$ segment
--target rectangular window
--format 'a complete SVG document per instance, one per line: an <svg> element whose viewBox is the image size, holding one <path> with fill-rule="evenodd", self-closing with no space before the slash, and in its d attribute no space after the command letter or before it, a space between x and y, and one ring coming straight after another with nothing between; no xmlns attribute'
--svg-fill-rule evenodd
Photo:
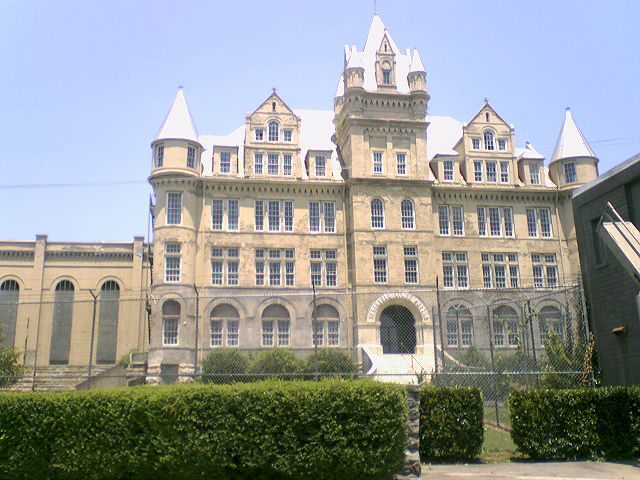
<svg viewBox="0 0 640 480"><path fill-rule="evenodd" d="M290 261L289 262L285 262L285 285L288 286L294 286L295 284L295 263Z"/></svg>
<svg viewBox="0 0 640 480"><path fill-rule="evenodd" d="M281 282L281 262L269 262L269 286L280 286Z"/></svg>
<svg viewBox="0 0 640 480"><path fill-rule="evenodd" d="M267 171L268 175L279 175L279 157L277 153L269 153L268 156L268 167L267 165L268 170Z"/></svg>
<svg viewBox="0 0 640 480"><path fill-rule="evenodd" d="M260 248L255 250L256 285L262 286L268 283L269 286L295 286L295 249L268 249Z"/></svg>
<svg viewBox="0 0 640 480"><path fill-rule="evenodd" d="M231 231L237 231L239 227L239 201L230 199L226 202L228 202L228 211L227 209L228 217L228 229Z"/></svg>
<svg viewBox="0 0 640 480"><path fill-rule="evenodd" d="M239 269L239 248L230 248L212 247L211 252L212 278L212 285L238 285L239 281L238 275Z"/></svg>
<svg viewBox="0 0 640 480"><path fill-rule="evenodd" d="M256 153L254 157L254 173L257 174L263 174L263 154L261 153Z"/></svg>
<svg viewBox="0 0 640 480"><path fill-rule="evenodd" d="M477 210L478 228L478 232L480 236L486 236L487 232L486 225L486 208L484 207L478 207Z"/></svg>
<svg viewBox="0 0 640 480"><path fill-rule="evenodd" d="M257 128L254 130L255 134L255 140L258 141L263 141L264 139L264 129L262 128Z"/></svg>
<svg viewBox="0 0 640 480"><path fill-rule="evenodd" d="M500 162L500 181L503 183L509 183L510 179L509 168L509 162Z"/></svg>
<svg viewBox="0 0 640 480"><path fill-rule="evenodd" d="M557 259L556 254L531 254L534 282L534 287L539 288L554 288L558 287L558 276Z"/></svg>
<svg viewBox="0 0 640 480"><path fill-rule="evenodd" d="M507 149L507 140L505 139L502 138L498 139L498 150L502 151L506 151Z"/></svg>
<svg viewBox="0 0 640 480"><path fill-rule="evenodd" d="M486 162L486 168L487 182L489 182L493 183L497 182L497 165L495 161L489 161L491 162Z"/></svg>
<svg viewBox="0 0 640 480"><path fill-rule="evenodd" d="M468 288L469 284L468 269L467 256L466 252L442 252L443 272L443 286L446 288L458 288L463 289Z"/></svg>
<svg viewBox="0 0 640 480"><path fill-rule="evenodd" d="M284 232L293 232L294 216L293 202L291 201L283 201L284 211Z"/></svg>
<svg viewBox="0 0 640 480"><path fill-rule="evenodd" d="M477 182L483 182L483 162L481 161L474 161L474 181Z"/></svg>
<svg viewBox="0 0 640 480"><path fill-rule="evenodd" d="M267 206L268 204L268 210L267 214L268 218L268 230L271 232L276 232L280 231L280 201L273 201L269 200Z"/></svg>
<svg viewBox="0 0 640 480"><path fill-rule="evenodd" d="M167 317L169 316L163 318L163 345L178 345L178 341L179 317Z"/></svg>
<svg viewBox="0 0 640 480"><path fill-rule="evenodd" d="M260 200L255 200L255 231L263 231L264 227L264 202Z"/></svg>
<svg viewBox="0 0 640 480"><path fill-rule="evenodd" d="M309 232L320 232L320 202L313 201L309 203Z"/></svg>
<svg viewBox="0 0 640 480"><path fill-rule="evenodd" d="M410 284L418 284L418 269L417 246L403 246L404 255L405 277L405 283Z"/></svg>
<svg viewBox="0 0 640 480"><path fill-rule="evenodd" d="M287 142L291 142L292 140L292 130L288 129L284 129L283 132L284 141Z"/></svg>
<svg viewBox="0 0 640 480"><path fill-rule="evenodd" d="M389 70L384 70L382 71L383 75L383 84L390 85L391 83L391 71Z"/></svg>
<svg viewBox="0 0 640 480"><path fill-rule="evenodd" d="M310 263L311 281L313 286L323 286L323 278L325 287L333 287L337 286L337 265L336 261L337 255L337 250L310 250L310 257L311 261Z"/></svg>
<svg viewBox="0 0 640 480"><path fill-rule="evenodd" d="M373 152L373 173L376 174L382 174L383 172L383 152Z"/></svg>
<svg viewBox="0 0 640 480"><path fill-rule="evenodd" d="M528 235L530 237L538 237L537 219L536 212L535 208L526 208L527 223Z"/></svg>
<svg viewBox="0 0 640 480"><path fill-rule="evenodd" d="M541 233L543 238L552 238L552 231L550 214L550 210L547 208L541 208L537 210L540 219L540 223Z"/></svg>
<svg viewBox="0 0 640 480"><path fill-rule="evenodd" d="M387 283L387 251L386 246L374 246L373 249L374 277L374 283Z"/></svg>
<svg viewBox="0 0 640 480"><path fill-rule="evenodd" d="M291 176L292 174L292 155L290 154L284 154L283 157L283 175L287 176Z"/></svg>
<svg viewBox="0 0 640 480"><path fill-rule="evenodd" d="M497 237L501 236L502 232L501 230L500 209L496 207L488 207L489 214L489 218L490 236Z"/></svg>
<svg viewBox="0 0 640 480"><path fill-rule="evenodd" d="M163 166L164 152L164 146L159 144L156 148L156 167L161 167Z"/></svg>
<svg viewBox="0 0 640 480"><path fill-rule="evenodd" d="M177 243L165 243L165 282L179 282L181 279L181 244Z"/></svg>
<svg viewBox="0 0 640 480"><path fill-rule="evenodd" d="M327 233L331 233L335 232L335 202L323 202L324 212L324 231Z"/></svg>
<svg viewBox="0 0 640 480"><path fill-rule="evenodd" d="M315 159L315 173L317 177L322 177L326 176L326 157L324 156L316 156Z"/></svg>
<svg viewBox="0 0 640 480"><path fill-rule="evenodd" d="M453 181L454 179L454 164L452 160L445 160L443 163L443 169L444 181Z"/></svg>
<svg viewBox="0 0 640 480"><path fill-rule="evenodd" d="M255 278L257 287L264 285L264 274L265 270L264 253L264 249L255 249L255 264L256 276Z"/></svg>
<svg viewBox="0 0 640 480"><path fill-rule="evenodd" d="M217 248L212 248L212 258L211 262L212 268L212 285L223 285L223 249Z"/></svg>
<svg viewBox="0 0 640 480"><path fill-rule="evenodd" d="M464 221L463 206L451 206L452 213L453 235L456 236L464 236Z"/></svg>
<svg viewBox="0 0 640 480"><path fill-rule="evenodd" d="M480 138L476 137L472 138L472 148L478 150L476 149L480 149Z"/></svg>
<svg viewBox="0 0 640 480"><path fill-rule="evenodd" d="M504 226L504 233L506 237L512 237L514 234L512 208L507 207L502 209Z"/></svg>
<svg viewBox="0 0 640 480"><path fill-rule="evenodd" d="M218 347L223 346L223 321L212 321L210 322L211 326L211 330L210 345L213 347Z"/></svg>
<svg viewBox="0 0 640 480"><path fill-rule="evenodd" d="M187 155L187 167L190 168L195 168L195 148L191 146L188 146Z"/></svg>
<svg viewBox="0 0 640 480"><path fill-rule="evenodd" d="M229 152L220 152L220 173L226 174L231 173L231 153Z"/></svg>
<svg viewBox="0 0 640 480"><path fill-rule="evenodd" d="M448 206L440 205L438 206L439 226L439 231L440 235L450 235L449 222L449 210Z"/></svg>
<svg viewBox="0 0 640 480"><path fill-rule="evenodd" d="M222 199L212 199L212 230L223 230L224 206L223 208L224 202Z"/></svg>
<svg viewBox="0 0 640 480"><path fill-rule="evenodd" d="M328 250L325 254L326 261L325 264L325 282L327 287L333 287L337 286L337 265L336 261L330 261L329 257L327 254ZM335 260L335 251L333 251L333 257Z"/></svg>
<svg viewBox="0 0 640 480"><path fill-rule="evenodd" d="M339 321L332 320L327 322L327 337L329 346L339 346Z"/></svg>
<svg viewBox="0 0 640 480"><path fill-rule="evenodd" d="M406 175L407 171L406 158L406 154L404 153L397 153L396 156L397 174L400 175Z"/></svg>
<svg viewBox="0 0 640 480"><path fill-rule="evenodd" d="M576 171L575 164L572 162L568 162L563 164L563 168L565 181L567 184L576 182Z"/></svg>
<svg viewBox="0 0 640 480"><path fill-rule="evenodd" d="M182 218L182 192L168 192L167 195L166 220L166 224L181 224Z"/></svg>
<svg viewBox="0 0 640 480"><path fill-rule="evenodd" d="M531 184L535 185L539 185L541 183L540 178L540 171L539 164L537 163L530 163L529 166L529 171Z"/></svg>
<svg viewBox="0 0 640 480"><path fill-rule="evenodd" d="M263 346L273 346L274 342L274 321L270 320L262 320L262 342Z"/></svg>

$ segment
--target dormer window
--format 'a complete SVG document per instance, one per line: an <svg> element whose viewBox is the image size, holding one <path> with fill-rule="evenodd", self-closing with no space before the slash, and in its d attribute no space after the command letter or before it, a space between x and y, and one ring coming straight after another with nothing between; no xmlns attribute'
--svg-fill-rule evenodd
<svg viewBox="0 0 640 480"><path fill-rule="evenodd" d="M229 152L221 152L220 155L220 173L227 174L231 173L231 153Z"/></svg>
<svg viewBox="0 0 640 480"><path fill-rule="evenodd" d="M536 163L530 163L529 166L530 180L532 185L538 185L541 183L540 178L540 169L538 164Z"/></svg>
<svg viewBox="0 0 640 480"><path fill-rule="evenodd" d="M495 149L494 142L494 135L492 131L488 130L486 131L485 131L483 135L484 139L484 148L487 150L493 150Z"/></svg>
<svg viewBox="0 0 640 480"><path fill-rule="evenodd" d="M257 128L254 130L255 134L255 140L258 141L263 141L264 139L264 129L262 128Z"/></svg>
<svg viewBox="0 0 640 480"><path fill-rule="evenodd" d="M158 145L156 148L156 167L162 167L163 165L164 151L164 145Z"/></svg>
<svg viewBox="0 0 640 480"><path fill-rule="evenodd" d="M507 140L503 138L499 138L501 139L498 139L498 150L502 151L506 151L507 149Z"/></svg>
<svg viewBox="0 0 640 480"><path fill-rule="evenodd" d="M444 180L447 181L453 181L454 179L454 164L452 160L445 160L443 163L443 168Z"/></svg>
<svg viewBox="0 0 640 480"><path fill-rule="evenodd" d="M279 139L279 127L278 122L274 121L270 121L268 125L268 140L273 142L274 141L278 141Z"/></svg>
<svg viewBox="0 0 640 480"><path fill-rule="evenodd" d="M383 84L389 85L392 83L391 80L391 70L389 69L384 69L382 70L383 78Z"/></svg>
<svg viewBox="0 0 640 480"><path fill-rule="evenodd" d="M292 140L292 130L288 129L284 129L286 130L283 130L283 138L285 142L291 142Z"/></svg>
<svg viewBox="0 0 640 480"><path fill-rule="evenodd" d="M187 155L187 167L190 168L195 168L195 148L196 147L188 146Z"/></svg>
<svg viewBox="0 0 640 480"><path fill-rule="evenodd" d="M315 173L317 177L322 177L326 176L326 157L324 156L316 156L315 159Z"/></svg>

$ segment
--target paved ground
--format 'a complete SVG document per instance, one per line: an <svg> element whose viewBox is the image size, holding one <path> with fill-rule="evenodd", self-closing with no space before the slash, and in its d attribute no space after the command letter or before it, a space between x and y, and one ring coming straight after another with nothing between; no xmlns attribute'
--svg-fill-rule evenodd
<svg viewBox="0 0 640 480"><path fill-rule="evenodd" d="M620 463L604 462L562 462L528 463L523 462L496 464L422 465L422 479L455 480L553 480L574 480L578 479L599 480L619 480L640 479L640 461Z"/></svg>

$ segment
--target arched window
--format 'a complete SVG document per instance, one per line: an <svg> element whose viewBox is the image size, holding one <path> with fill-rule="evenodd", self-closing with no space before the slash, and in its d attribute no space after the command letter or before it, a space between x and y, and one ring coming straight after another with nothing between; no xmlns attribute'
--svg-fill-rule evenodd
<svg viewBox="0 0 640 480"><path fill-rule="evenodd" d="M448 310L446 314L447 336L447 345L451 347L457 347L461 346L465 347L473 345L473 318L469 309L462 305L453 305Z"/></svg>
<svg viewBox="0 0 640 480"><path fill-rule="evenodd" d="M288 346L290 334L290 318L289 313L286 308L280 305L270 305L262 312L262 345L267 347L276 346Z"/></svg>
<svg viewBox="0 0 640 480"><path fill-rule="evenodd" d="M15 344L15 332L17 320L17 316L19 297L19 283L15 280L6 280L0 284L0 346L4 345L11 347Z"/></svg>
<svg viewBox="0 0 640 480"><path fill-rule="evenodd" d="M74 301L74 284L68 280L62 280L56 285L55 290L51 339L49 361L51 365L60 364L69 364L69 359Z"/></svg>
<svg viewBox="0 0 640 480"><path fill-rule="evenodd" d="M372 228L377 229L384 229L384 205L381 199L373 199L371 202L371 222Z"/></svg>
<svg viewBox="0 0 640 480"><path fill-rule="evenodd" d="M401 204L401 213L402 229L414 229L415 225L414 206L412 201L408 199L404 199Z"/></svg>
<svg viewBox="0 0 640 480"><path fill-rule="evenodd" d="M484 148L487 150L493 150L495 149L494 140L494 135L492 131L487 129L484 133Z"/></svg>
<svg viewBox="0 0 640 480"><path fill-rule="evenodd" d="M493 322L494 342L497 347L509 346L513 347L519 345L520 341L519 322L517 312L511 307L505 305L501 305L493 310Z"/></svg>
<svg viewBox="0 0 640 480"><path fill-rule="evenodd" d="M166 300L162 307L162 325L163 345L172 346L178 345L179 335L179 324L181 312L181 306L176 300Z"/></svg>
<svg viewBox="0 0 640 480"><path fill-rule="evenodd" d="M119 306L120 288L117 282L110 280L103 283L100 290L99 305L99 313L98 336L96 351L96 362L99 364L115 364L117 357L117 342L118 328Z"/></svg>
<svg viewBox="0 0 640 480"><path fill-rule="evenodd" d="M238 347L239 343L239 315L236 309L232 306L228 304L222 304L217 306L211 311L210 318L210 325L211 329L210 336L210 347Z"/></svg>
<svg viewBox="0 0 640 480"><path fill-rule="evenodd" d="M550 334L554 334L562 339L564 336L564 328L562 316L560 309L554 306L545 306L539 311L538 318L540 333L540 338L543 344L549 340Z"/></svg>
<svg viewBox="0 0 640 480"><path fill-rule="evenodd" d="M278 141L279 139L279 125L277 121L273 120L268 123L268 140L271 141Z"/></svg>
<svg viewBox="0 0 640 480"><path fill-rule="evenodd" d="M323 304L316 307L313 313L312 330L314 347L325 346L339 346L339 326L340 324L338 311L332 306L327 304Z"/></svg>

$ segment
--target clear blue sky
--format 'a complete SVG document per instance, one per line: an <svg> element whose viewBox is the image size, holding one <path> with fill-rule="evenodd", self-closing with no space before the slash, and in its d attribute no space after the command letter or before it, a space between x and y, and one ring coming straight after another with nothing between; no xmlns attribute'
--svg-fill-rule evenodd
<svg viewBox="0 0 640 480"><path fill-rule="evenodd" d="M4 0L0 5L0 90L3 96L0 111L0 239L32 239L36 233L48 233L50 241L130 241L134 234L146 235L150 144L174 97L178 85L182 84L200 134L225 134L243 123L246 112L253 110L275 85L286 102L294 108L330 109L343 61L343 44L363 46L373 12L373 0L181 2L141 1L44 1ZM503 1L404 1L378 0L378 12L400 49L418 47L427 71L432 115L449 115L466 122L478 110L485 95L505 120L515 124L518 147L529 140L549 158L567 105L600 159L601 173L640 151L640 45L637 32L640 9L639 1L538 0L529 2ZM61 188L9 188L5 185L137 181L128 185Z"/></svg>

